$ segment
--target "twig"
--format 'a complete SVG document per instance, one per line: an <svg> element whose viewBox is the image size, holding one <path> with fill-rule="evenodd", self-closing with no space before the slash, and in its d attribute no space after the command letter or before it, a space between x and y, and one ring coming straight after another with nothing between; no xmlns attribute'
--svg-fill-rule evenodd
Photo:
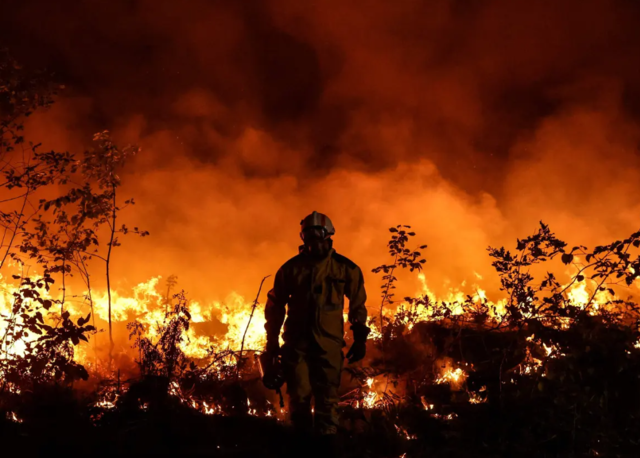
<svg viewBox="0 0 640 458"><path fill-rule="evenodd" d="M236 375L236 379L239 377L240 367L242 359L242 356L244 348L245 339L256 308L257 308L259 296L264 282L270 275L266 275L262 280L260 284L258 292L255 299L253 303L251 313L247 325L243 334L237 365Z"/></svg>
<svg viewBox="0 0 640 458"><path fill-rule="evenodd" d="M30 190L25 193L24 198L20 212L17 215L15 226L10 240L1 262L0 263L0 270L4 265L5 263L20 227L21 220L24 216L24 210L29 199Z"/></svg>

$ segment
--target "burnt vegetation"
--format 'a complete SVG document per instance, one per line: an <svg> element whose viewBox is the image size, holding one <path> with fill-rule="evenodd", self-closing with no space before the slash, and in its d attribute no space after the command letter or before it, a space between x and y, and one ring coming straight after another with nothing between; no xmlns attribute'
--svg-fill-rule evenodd
<svg viewBox="0 0 640 458"><path fill-rule="evenodd" d="M14 287L2 293L9 310L0 316L0 436L5 451L15 450L24 455L75 451L108 456L134 453L225 456L282 456L291 442L274 394L262 388L256 362L257 349L241 348L206 349L199 358L189 358L181 348L193 323L185 293L170 294L175 278L169 283L163 316L153 327L135 320L127 325L136 370L121 371L112 351L111 325L101 342L96 328L91 279L103 274L110 286L112 250L120 245L119 236L133 233L146 237L147 232L121 224L120 212L135 203L132 199L120 202L118 172L138 149L133 147L118 148L106 132L95 135L96 147L80 156L69 153L39 152L39 146L24 141L22 122L35 110L50 105L56 90L42 74L28 74L4 53L0 58L0 145L3 200L0 209L3 237L0 269L5 280L13 275ZM341 413L347 455L373 457L513 457L546 457L637 456L640 450L640 389L639 308L631 293L640 275L640 231L618 241L591 249L583 246L570 247L542 223L533 235L517 241L514 252L503 247L487 249L506 299L496 304L477 294L457 302L439 302L429 295L396 299L399 271L421 272L427 247L413 241L416 235L406 224L390 228L389 262L372 270L382 276L379 310L370 299L371 322L377 331L369 342L369 356L363 365L346 368ZM88 293L79 299L84 307L70 309L65 283L72 275L82 280ZM75 355L80 346L95 356L94 372L76 361ZM568 282L550 271L557 267L574 270ZM585 299L578 302L569 292L584 283ZM31 265L39 268L40 275L29 274ZM109 285L109 325L111 321L111 289Z"/></svg>

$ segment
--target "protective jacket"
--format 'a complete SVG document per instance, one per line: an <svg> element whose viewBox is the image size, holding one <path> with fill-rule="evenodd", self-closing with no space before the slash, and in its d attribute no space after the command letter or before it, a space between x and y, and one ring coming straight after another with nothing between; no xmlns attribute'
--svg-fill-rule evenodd
<svg viewBox="0 0 640 458"><path fill-rule="evenodd" d="M302 252L285 263L276 274L273 288L268 294L268 299L265 309L267 339L268 345L278 341L281 328L284 321L283 341L289 346L297 347L315 341L325 352L341 348L345 345L343 312L345 295L349 300L348 320L352 324L366 324L367 312L365 305L366 296L362 271L355 263L331 249L328 255L324 259L316 260Z"/></svg>
<svg viewBox="0 0 640 458"><path fill-rule="evenodd" d="M366 333L360 334L366 327L367 311L365 307L366 296L361 269L347 258L338 254L332 248L324 259L318 260L304 253L301 249L299 254L284 264L276 274L273 288L269 293L265 310L267 338L267 349L278 349L280 331L284 322L283 337L285 344L281 351L285 378L290 401L289 406L293 426L307 431L312 425L321 434L336 434L339 420L337 410L339 398L338 393L343 363L344 329L343 311L345 295L349 300L348 319L354 327L354 337L358 334L366 340ZM315 412L313 416L310 406L312 394L315 399Z"/></svg>

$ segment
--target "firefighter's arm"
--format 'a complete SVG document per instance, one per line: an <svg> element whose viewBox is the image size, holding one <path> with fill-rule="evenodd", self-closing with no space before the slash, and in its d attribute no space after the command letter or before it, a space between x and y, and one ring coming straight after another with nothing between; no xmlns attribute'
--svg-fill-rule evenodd
<svg viewBox="0 0 640 458"><path fill-rule="evenodd" d="M267 351L279 349L279 335L286 316L286 305L289 299L289 296L286 284L284 269L280 268L276 275L273 288L268 292L268 299L265 308L265 320L266 318L265 328L267 336Z"/></svg>
<svg viewBox="0 0 640 458"><path fill-rule="evenodd" d="M345 293L349 301L349 312L348 317L354 336L354 340L359 341L364 341L369 333L369 329L366 325L367 319L366 298L366 294L363 275L361 270L358 266L354 265L348 269L348 276Z"/></svg>

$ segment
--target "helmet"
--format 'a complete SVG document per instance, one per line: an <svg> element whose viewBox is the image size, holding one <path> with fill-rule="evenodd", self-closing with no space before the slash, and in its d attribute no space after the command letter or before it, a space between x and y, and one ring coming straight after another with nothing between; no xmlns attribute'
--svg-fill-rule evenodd
<svg viewBox="0 0 640 458"><path fill-rule="evenodd" d="M303 234L306 229L313 228L318 228L322 229L325 238L330 237L335 234L335 229L329 217L321 213L314 211L309 215L307 216L301 221L301 238L304 240Z"/></svg>

